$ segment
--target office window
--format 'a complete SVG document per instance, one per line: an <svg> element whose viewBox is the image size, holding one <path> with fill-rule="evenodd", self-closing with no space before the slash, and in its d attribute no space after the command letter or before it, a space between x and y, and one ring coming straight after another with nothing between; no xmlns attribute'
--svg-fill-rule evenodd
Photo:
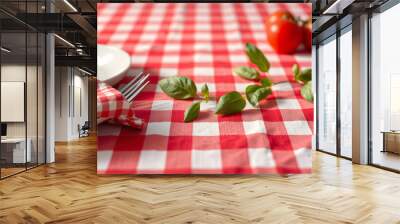
<svg viewBox="0 0 400 224"><path fill-rule="evenodd" d="M370 155L373 164L387 167L393 169L400 170L400 102L399 98L400 92L400 78L399 59L398 55L400 51L400 43L399 45L400 33L393 27L398 27L398 21L400 21L400 6L399 4L381 13L373 15L371 19L371 69L371 97L370 101L371 107L371 128L372 152Z"/></svg>
<svg viewBox="0 0 400 224"><path fill-rule="evenodd" d="M333 36L324 43L320 44L318 50L318 98L318 134L317 145L318 149L324 151L332 153L336 153L336 90L336 42L335 36Z"/></svg>
<svg viewBox="0 0 400 224"><path fill-rule="evenodd" d="M350 158L352 157L352 37L351 26L350 26L343 30L339 40L340 42L340 94L339 92L340 98L340 151L342 156Z"/></svg>

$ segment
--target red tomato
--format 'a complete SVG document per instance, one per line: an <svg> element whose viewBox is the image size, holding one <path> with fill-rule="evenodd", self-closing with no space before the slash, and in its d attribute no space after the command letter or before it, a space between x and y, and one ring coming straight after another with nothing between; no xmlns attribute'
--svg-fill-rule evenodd
<svg viewBox="0 0 400 224"><path fill-rule="evenodd" d="M290 54L294 53L299 46L303 40L303 27L299 26L297 22L294 18L292 14L286 11L278 11L269 16L266 21L267 38L269 42L272 47L277 53L284 54Z"/></svg>

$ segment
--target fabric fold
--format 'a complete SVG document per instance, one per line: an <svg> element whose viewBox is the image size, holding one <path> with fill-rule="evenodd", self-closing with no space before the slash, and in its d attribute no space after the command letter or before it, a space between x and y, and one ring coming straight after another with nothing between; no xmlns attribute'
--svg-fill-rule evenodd
<svg viewBox="0 0 400 224"><path fill-rule="evenodd" d="M97 124L100 124L104 122L114 123L139 129L143 128L144 124L143 120L135 116L135 112L130 103L127 102L124 97L120 91L107 84L102 82L97 82Z"/></svg>

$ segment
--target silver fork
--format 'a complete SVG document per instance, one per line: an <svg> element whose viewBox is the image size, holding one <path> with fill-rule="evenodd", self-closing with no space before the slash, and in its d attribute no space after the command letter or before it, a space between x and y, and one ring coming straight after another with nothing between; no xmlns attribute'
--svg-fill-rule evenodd
<svg viewBox="0 0 400 224"><path fill-rule="evenodd" d="M149 83L148 78L150 74L143 75L145 74L142 71L140 74L136 76L128 83L121 88L120 87L120 91L125 98L128 102L132 102L135 97L143 90L145 86Z"/></svg>

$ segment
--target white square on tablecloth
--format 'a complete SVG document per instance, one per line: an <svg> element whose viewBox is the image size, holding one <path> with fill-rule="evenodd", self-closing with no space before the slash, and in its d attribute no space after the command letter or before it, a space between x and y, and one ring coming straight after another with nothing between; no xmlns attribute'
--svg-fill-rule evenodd
<svg viewBox="0 0 400 224"><path fill-rule="evenodd" d="M210 63L214 60L213 59L212 53L195 53L194 56L194 62L199 63Z"/></svg>
<svg viewBox="0 0 400 224"><path fill-rule="evenodd" d="M182 45L173 43L169 43L165 45L164 50L166 52L179 52L181 48L181 46Z"/></svg>
<svg viewBox="0 0 400 224"><path fill-rule="evenodd" d="M244 121L243 124L244 130L246 135L260 133L266 133L265 124L264 126L264 121L259 120L255 120L253 121Z"/></svg>
<svg viewBox="0 0 400 224"><path fill-rule="evenodd" d="M145 43L141 44L135 46L135 51L136 53L141 52L146 52L146 53L150 50L151 46L152 45L148 43Z"/></svg>
<svg viewBox="0 0 400 224"><path fill-rule="evenodd" d="M142 150L140 153L139 159L137 167L138 170L162 170L165 168L167 152L162 150Z"/></svg>
<svg viewBox="0 0 400 224"><path fill-rule="evenodd" d="M231 41L239 41L241 38L241 36L239 32L228 32L230 33L226 33L225 36L226 40Z"/></svg>
<svg viewBox="0 0 400 224"><path fill-rule="evenodd" d="M235 90L241 93L244 93L246 88L249 84L250 83L235 83Z"/></svg>
<svg viewBox="0 0 400 224"><path fill-rule="evenodd" d="M290 83L289 83L283 82L285 83L280 83L272 86L271 89L274 91L291 91L292 89L292 87Z"/></svg>
<svg viewBox="0 0 400 224"><path fill-rule="evenodd" d="M152 111L169 111L173 109L173 101L171 100L154 100L152 106Z"/></svg>
<svg viewBox="0 0 400 224"><path fill-rule="evenodd" d="M214 76L214 68L212 67L194 67L194 75L199 76Z"/></svg>
<svg viewBox="0 0 400 224"><path fill-rule="evenodd" d="M251 166L251 167L256 168L271 168L275 167L275 162L273 158L273 155L270 149L264 148L249 148L248 153L249 151L249 158Z"/></svg>
<svg viewBox="0 0 400 224"><path fill-rule="evenodd" d="M272 76L278 75L276 76L285 75L285 72L283 68L279 67L271 67L269 70L268 74ZM274 61L272 60L273 58L269 56L268 56L268 58L270 61L270 62Z"/></svg>
<svg viewBox="0 0 400 224"><path fill-rule="evenodd" d="M217 101L212 100L208 101L206 104L206 102L202 102L201 105L201 111L206 111L208 110L215 111L217 103L215 102Z"/></svg>
<svg viewBox="0 0 400 224"><path fill-rule="evenodd" d="M146 63L147 61L148 55L132 55L131 58L131 62L136 65L142 65Z"/></svg>
<svg viewBox="0 0 400 224"><path fill-rule="evenodd" d="M101 150L97 151L97 170L106 170L108 167L112 157L113 151L111 150Z"/></svg>
<svg viewBox="0 0 400 224"><path fill-rule="evenodd" d="M240 28L239 24L235 22L230 22L232 23L226 23L223 25L225 30L228 32L239 32Z"/></svg>
<svg viewBox="0 0 400 224"><path fill-rule="evenodd" d="M110 41L116 42L120 42L121 43L127 40L129 36L129 33L127 32L123 32L121 33L114 33L112 36L111 34Z"/></svg>
<svg viewBox="0 0 400 224"><path fill-rule="evenodd" d="M294 150L294 154L295 154L298 166L300 169L311 168L312 163L311 158L312 158L311 151L310 149L302 148Z"/></svg>
<svg viewBox="0 0 400 224"><path fill-rule="evenodd" d="M193 122L193 136L219 136L219 126L217 122Z"/></svg>
<svg viewBox="0 0 400 224"><path fill-rule="evenodd" d="M284 124L287 131L288 135L311 135L311 131L310 129L307 121L284 121Z"/></svg>
<svg viewBox="0 0 400 224"><path fill-rule="evenodd" d="M243 54L230 54L229 57L230 62L233 64L244 64L248 62L248 58Z"/></svg>
<svg viewBox="0 0 400 224"><path fill-rule="evenodd" d="M146 133L146 135L159 135L168 136L170 132L170 130L171 122L149 122L147 126Z"/></svg>
<svg viewBox="0 0 400 224"><path fill-rule="evenodd" d="M193 151L192 149L192 168L195 169L221 169L222 167L221 151L212 149L210 150L198 150L194 149Z"/></svg>
<svg viewBox="0 0 400 224"><path fill-rule="evenodd" d="M179 63L179 59L180 59L179 55L175 54L177 55L172 55L164 56L162 59L162 63L166 63L167 64L171 63L175 64Z"/></svg>
<svg viewBox="0 0 400 224"><path fill-rule="evenodd" d="M279 109L301 109L301 108L300 104L299 104L297 99L277 99L276 101Z"/></svg>
<svg viewBox="0 0 400 224"><path fill-rule="evenodd" d="M212 49L212 45L209 43L195 43L194 46L194 50L197 51L211 51Z"/></svg>
<svg viewBox="0 0 400 224"><path fill-rule="evenodd" d="M211 25L208 23L196 23L195 26L195 30L198 31L207 31L211 30Z"/></svg>
<svg viewBox="0 0 400 224"><path fill-rule="evenodd" d="M146 40L146 42L154 41L157 37L158 33L157 35L157 32L150 32L148 33L143 33L140 38L141 38L142 42L144 40Z"/></svg>
<svg viewBox="0 0 400 224"><path fill-rule="evenodd" d="M244 51L245 45L241 43L233 42L229 44L228 43L227 47L230 52L236 52L240 53L240 55L245 55L243 51ZM234 55L234 56L238 56L239 55Z"/></svg>
<svg viewBox="0 0 400 224"><path fill-rule="evenodd" d="M210 41L212 39L211 34L210 32L197 32L193 35L195 36L195 40L198 41Z"/></svg>
<svg viewBox="0 0 400 224"><path fill-rule="evenodd" d="M178 75L178 69L176 68L161 68L159 74L161 77L176 76Z"/></svg>
<svg viewBox="0 0 400 224"><path fill-rule="evenodd" d="M108 104L109 108L107 109L110 111L115 111L117 108L117 101L115 100L111 100L113 101L109 101Z"/></svg>

